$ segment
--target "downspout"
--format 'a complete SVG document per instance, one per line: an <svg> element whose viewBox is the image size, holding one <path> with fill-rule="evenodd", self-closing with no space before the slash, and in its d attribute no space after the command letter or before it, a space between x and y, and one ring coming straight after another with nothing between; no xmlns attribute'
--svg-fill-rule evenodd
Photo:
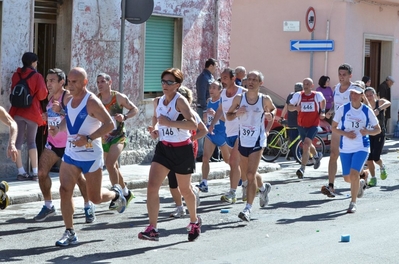
<svg viewBox="0 0 399 264"><path fill-rule="evenodd" d="M325 55L325 66L324 75L327 76L328 58L328 53L326 50ZM326 36L326 40L329 40L329 36L330 22L331 21L327 20Z"/></svg>

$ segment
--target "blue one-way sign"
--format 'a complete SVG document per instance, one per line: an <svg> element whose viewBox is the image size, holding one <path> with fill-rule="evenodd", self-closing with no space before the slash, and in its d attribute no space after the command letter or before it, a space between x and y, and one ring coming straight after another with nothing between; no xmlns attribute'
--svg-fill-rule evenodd
<svg viewBox="0 0 399 264"><path fill-rule="evenodd" d="M334 49L334 41L332 40L291 40L290 43L290 51L333 51Z"/></svg>

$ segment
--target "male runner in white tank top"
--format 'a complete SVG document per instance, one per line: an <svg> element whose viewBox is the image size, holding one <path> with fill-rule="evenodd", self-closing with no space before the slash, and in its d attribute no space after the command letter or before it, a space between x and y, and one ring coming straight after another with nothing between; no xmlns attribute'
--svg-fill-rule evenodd
<svg viewBox="0 0 399 264"><path fill-rule="evenodd" d="M122 213L126 205L126 200L123 195L121 187L117 184L112 187L112 191L101 187L102 183L103 151L100 138L114 129L114 124L108 112L98 98L86 89L88 81L86 71L82 68L77 67L72 69L68 76L68 88L73 98L67 104L66 116L60 126L61 131L67 128L68 136L65 152L61 164L59 177L61 185L60 188L61 208L62 214L66 229L61 239L56 242L56 246L65 246L78 243L78 238L74 230L73 221L74 206L72 198L74 187L83 173L86 180L86 188L89 200L96 204L113 200L117 205L118 212Z"/></svg>
<svg viewBox="0 0 399 264"><path fill-rule="evenodd" d="M350 102L350 92L352 72L352 68L349 64L343 63L345 64L340 65L338 69L339 84L337 84L334 90L333 106L326 114L326 118L328 119L332 117L334 113L340 106ZM328 174L329 182L327 186L322 186L321 192L329 197L335 197L334 190L334 184L335 178L337 171L337 160L339 156L339 148L340 136L336 133L332 133L331 137L330 148L330 156L329 161Z"/></svg>

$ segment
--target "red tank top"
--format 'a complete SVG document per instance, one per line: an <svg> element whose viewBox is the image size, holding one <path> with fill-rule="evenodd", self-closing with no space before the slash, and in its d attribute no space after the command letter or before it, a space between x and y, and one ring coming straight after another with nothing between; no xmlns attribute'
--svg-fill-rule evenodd
<svg viewBox="0 0 399 264"><path fill-rule="evenodd" d="M298 125L306 128L316 126L318 126L320 121L319 116L319 108L318 104L315 99L316 95L316 94L313 90L310 95L305 95L305 93L301 91L301 100L300 102L301 110L298 114Z"/></svg>

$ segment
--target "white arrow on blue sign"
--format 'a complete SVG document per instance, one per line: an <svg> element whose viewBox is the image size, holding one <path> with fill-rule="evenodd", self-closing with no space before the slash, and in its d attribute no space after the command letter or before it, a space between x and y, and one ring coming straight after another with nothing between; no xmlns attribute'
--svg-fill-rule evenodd
<svg viewBox="0 0 399 264"><path fill-rule="evenodd" d="M290 51L334 51L334 41L332 40L291 40L290 43Z"/></svg>

